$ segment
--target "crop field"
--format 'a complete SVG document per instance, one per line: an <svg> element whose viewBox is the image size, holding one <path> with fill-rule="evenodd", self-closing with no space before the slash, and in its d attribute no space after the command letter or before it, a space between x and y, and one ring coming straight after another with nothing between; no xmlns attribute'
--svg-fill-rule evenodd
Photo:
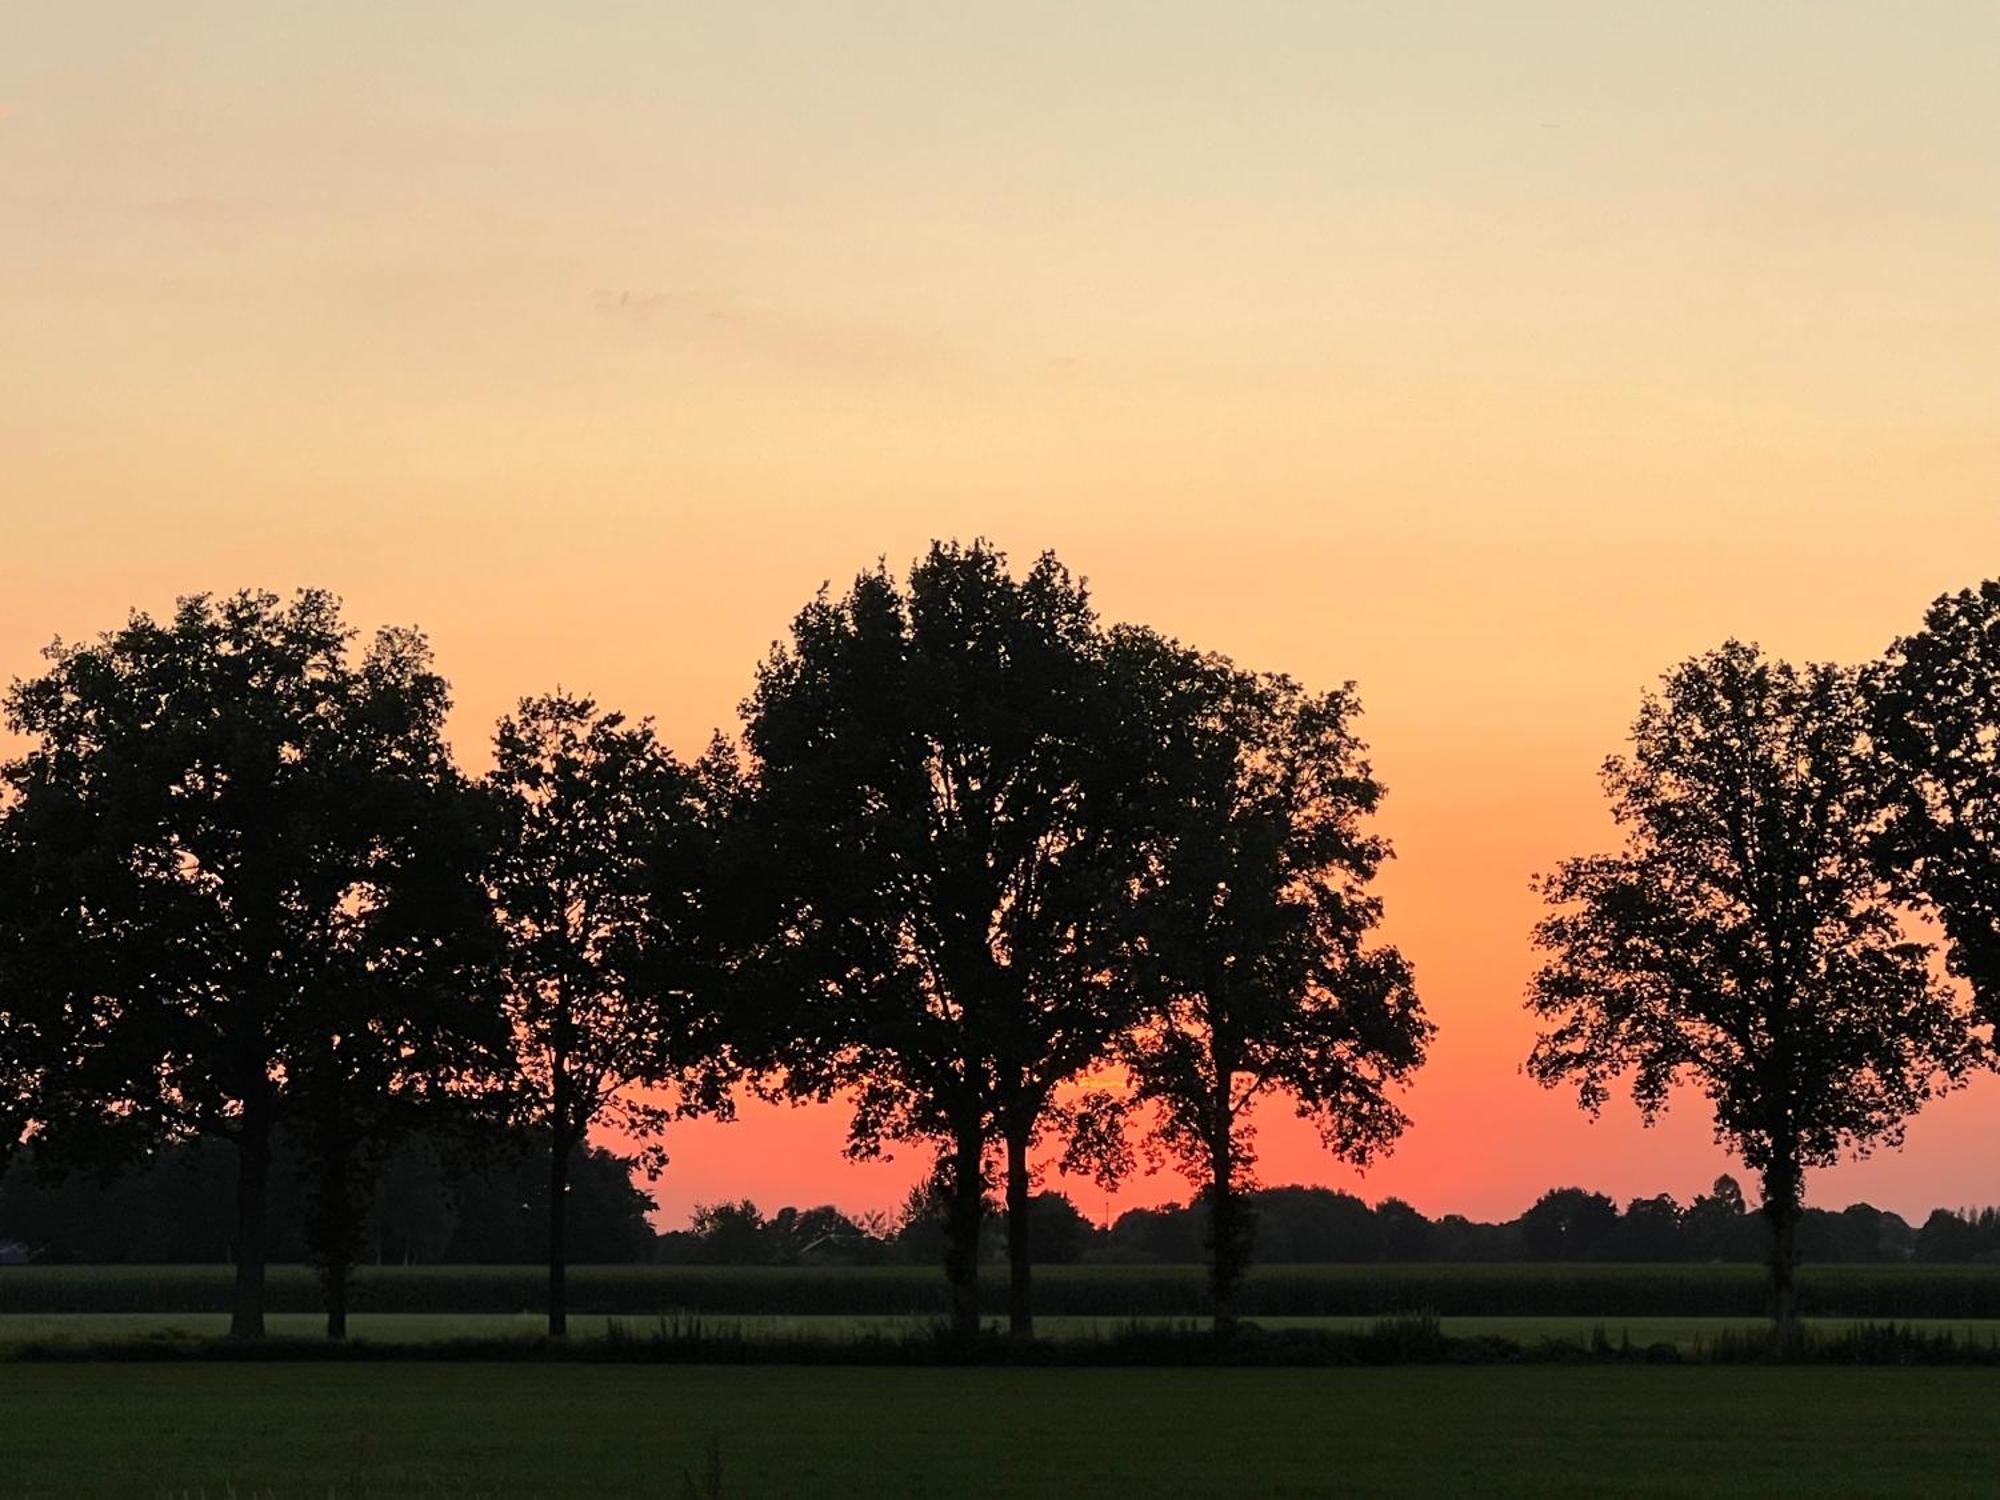
<svg viewBox="0 0 2000 1500"><path fill-rule="evenodd" d="M1687 1368L1403 1368L1359 1371L1159 1370L886 1370L470 1365L141 1366L0 1366L0 1500L61 1496L233 1497L248 1500L621 1495L1012 1496L1481 1493L1555 1495L1988 1494L2000 1459L1993 1373L1975 1370Z"/></svg>
<svg viewBox="0 0 2000 1500"><path fill-rule="evenodd" d="M1769 1326L1762 1318L1629 1316L1596 1317L1463 1315L1439 1318L1440 1332L1452 1338L1496 1338L1525 1346L1548 1340L1586 1346L1595 1338L1642 1347L1666 1344L1691 1353L1727 1334L1758 1336ZM0 1313L0 1361L30 1346L172 1344L223 1337L229 1317L222 1313ZM781 1347L785 1341L909 1337L937 1325L933 1319L911 1315L701 1315L698 1325L707 1333ZM465 1340L539 1340L546 1322L540 1314L374 1313L351 1316L349 1333L353 1342L395 1344ZM1207 1325L1191 1318L1101 1318L1070 1315L1038 1318L1038 1335L1059 1340L1103 1339L1135 1328L1201 1328ZM621 1333L640 1339L670 1328L685 1328L690 1320L676 1316L651 1319L586 1315L569 1320L573 1343ZM1925 1334L1947 1333L1965 1342L2000 1343L2000 1319L1904 1319L1897 1326ZM1362 1333L1379 1320L1359 1315L1327 1317L1268 1316L1255 1320L1260 1328ZM315 1313L281 1313L268 1316L268 1332L275 1338L316 1339L323 1335L324 1317ZM1810 1334L1833 1335L1872 1320L1820 1318L1803 1320ZM986 1326L998 1333L1006 1323L996 1317Z"/></svg>
<svg viewBox="0 0 2000 1500"><path fill-rule="evenodd" d="M1423 1310L1445 1317L1757 1319L1767 1310L1764 1271L1755 1265L1566 1264L1265 1266L1253 1270L1243 1294L1243 1312L1254 1318L1369 1318ZM570 1269L571 1310L582 1316L649 1318L678 1313L759 1317L929 1318L947 1311L945 1280L933 1267L793 1268L583 1266ZM230 1270L223 1266L0 1267L0 1315L75 1313L197 1314L222 1312L229 1306ZM1801 1313L1818 1319L2000 1319L2000 1266L1808 1265L1800 1270ZM543 1271L534 1267L388 1267L358 1271L351 1301L356 1314L529 1315L543 1306ZM1208 1305L1199 1267L1047 1267L1035 1271L1037 1312L1056 1318L1111 1319L1199 1318ZM277 1313L313 1313L321 1307L319 1287L308 1268L281 1265L271 1269L269 1306ZM1004 1310L1005 1268L992 1267L981 1278L989 1312Z"/></svg>

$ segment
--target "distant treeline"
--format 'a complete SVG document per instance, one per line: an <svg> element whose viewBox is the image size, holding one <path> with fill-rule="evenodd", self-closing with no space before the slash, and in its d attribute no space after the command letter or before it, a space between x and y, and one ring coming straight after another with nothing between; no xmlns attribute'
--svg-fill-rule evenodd
<svg viewBox="0 0 2000 1500"><path fill-rule="evenodd" d="M56 1177L37 1171L32 1151L22 1153L0 1178L0 1247L42 1263L204 1264L234 1262L236 1152L227 1142L198 1139L158 1150L144 1165L113 1175L77 1173ZM496 1128L446 1143L424 1135L405 1140L385 1161L363 1230L362 1261L377 1264L532 1264L545 1258L548 1246L546 1139L525 1130ZM568 1254L581 1263L632 1263L654 1258L656 1236L647 1219L653 1201L632 1182L631 1162L600 1148L579 1146L572 1155L566 1204ZM309 1198L306 1164L288 1137L277 1137L268 1211L270 1258L286 1263L311 1260L307 1221Z"/></svg>
<svg viewBox="0 0 2000 1500"><path fill-rule="evenodd" d="M1248 1193L1262 1260L1275 1264L1628 1262L1633 1263L1762 1263L1769 1257L1769 1232L1732 1177L1724 1176L1685 1206L1670 1195L1633 1199L1622 1210L1610 1196L1575 1187L1553 1188L1512 1221L1480 1222L1452 1213L1433 1220L1401 1200L1387 1197L1372 1207L1352 1194L1319 1187L1283 1186ZM657 1257L664 1262L731 1265L929 1263L942 1232L919 1191L894 1221L850 1219L827 1207L803 1211L787 1207L766 1219L751 1202L701 1206L688 1230L661 1235ZM1894 1213L1858 1203L1842 1210L1806 1209L1800 1231L1806 1257L1821 1263L2000 1263L2000 1209L1935 1210L1917 1228ZM1192 1265L1205 1261L1210 1231L1203 1203L1125 1211L1107 1228L1093 1225L1063 1193L1043 1192L1032 1198L1031 1240L1039 1263L1054 1264ZM996 1211L1004 1240L1007 1217Z"/></svg>
<svg viewBox="0 0 2000 1500"><path fill-rule="evenodd" d="M1298 1185L1255 1190L1248 1197L1266 1262L1277 1264L1549 1263L1761 1263L1768 1254L1768 1232L1732 1177L1683 1204L1667 1193L1619 1205L1607 1195L1575 1187L1552 1189L1514 1220L1481 1223L1453 1213L1433 1220L1395 1197L1370 1205L1351 1193ZM764 1212L749 1200L699 1205L686 1228L656 1232L647 1220L653 1202L632 1180L632 1161L592 1146L574 1156L569 1191L571 1255L578 1263L738 1266L930 1265L940 1255L944 1207L934 1186L916 1188L898 1211L848 1215L828 1205ZM234 1258L228 1232L235 1171L229 1147L199 1141L165 1150L144 1168L114 1177L41 1178L27 1156L0 1177L0 1243L45 1264L225 1264ZM524 1265L547 1255L546 1177L538 1140L526 1132L495 1130L472 1142L406 1141L387 1163L366 1226L365 1263L392 1265ZM2000 1264L2000 1209L1935 1210L1917 1227L1892 1212L1857 1203L1841 1210L1807 1209L1800 1230L1806 1255L1816 1263ZM1034 1194L1029 1225L1037 1263L1064 1265L1194 1265L1204 1262L1210 1230L1203 1203L1127 1210L1106 1228L1092 1223L1063 1192ZM278 1262L310 1259L299 1163L281 1144L272 1200L271 1245ZM1006 1255L1007 1214L996 1207L992 1259Z"/></svg>

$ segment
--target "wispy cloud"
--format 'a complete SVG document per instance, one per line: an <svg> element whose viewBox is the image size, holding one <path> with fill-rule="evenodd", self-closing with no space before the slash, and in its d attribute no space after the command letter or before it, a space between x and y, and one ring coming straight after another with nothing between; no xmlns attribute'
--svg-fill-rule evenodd
<svg viewBox="0 0 2000 1500"><path fill-rule="evenodd" d="M595 313L674 344L732 349L748 357L849 376L933 375L953 361L940 341L894 325L825 318L752 305L721 294L685 291L598 290L593 296Z"/></svg>

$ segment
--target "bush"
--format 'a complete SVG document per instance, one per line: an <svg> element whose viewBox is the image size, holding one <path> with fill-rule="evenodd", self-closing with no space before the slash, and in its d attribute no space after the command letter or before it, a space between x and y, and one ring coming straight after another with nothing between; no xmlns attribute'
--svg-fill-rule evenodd
<svg viewBox="0 0 2000 1500"><path fill-rule="evenodd" d="M1653 1316L1763 1316L1767 1310L1766 1274L1758 1267L1563 1263L1543 1265L1264 1266L1252 1269L1241 1296L1241 1316L1393 1316L1424 1311L1440 1316L1554 1316L1614 1319ZM943 1276L929 1267L579 1266L569 1270L572 1313L647 1318L678 1311L710 1315L944 1316L949 1308ZM229 1267L108 1267L0 1266L0 1313L128 1312L173 1313L224 1312L231 1305ZM1804 1316L1883 1319L2000 1317L2000 1276L1979 1266L1807 1266L1800 1271L1800 1311ZM350 1305L356 1313L523 1313L543 1307L546 1274L540 1267L365 1267L356 1272ZM1202 1318L1210 1311L1205 1275L1199 1266L1058 1266L1037 1271L1034 1300L1040 1314L1120 1318ZM272 1267L268 1306L274 1313L320 1310L319 1285L305 1266ZM986 1312L1004 1312L1005 1277L981 1278Z"/></svg>

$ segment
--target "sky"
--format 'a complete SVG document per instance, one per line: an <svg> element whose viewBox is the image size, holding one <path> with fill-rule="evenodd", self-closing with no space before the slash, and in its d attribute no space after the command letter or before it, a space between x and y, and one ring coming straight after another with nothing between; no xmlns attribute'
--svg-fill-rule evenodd
<svg viewBox="0 0 2000 1500"><path fill-rule="evenodd" d="M357 625L421 624L456 688L455 743L481 769L493 719L521 695L561 685L643 715L688 752L734 720L754 667L805 599L883 558L902 568L935 536L989 539L1023 560L1048 547L1089 580L1101 610L1321 687L1357 682L1397 855L1380 888L1439 1034L1399 1149L1364 1178L1328 1162L1281 1109L1262 1116L1263 1180L1323 1182L1441 1212L1509 1217L1554 1183L1686 1199L1728 1169L1696 1096L1648 1131L1622 1101L1595 1124L1524 1077L1533 872L1612 841L1595 774L1662 670L1732 635L1796 658L1862 660L1917 624L1926 601L2000 568L2000 6L1966 3L1304 3L716 4L21 2L0 9L0 677L34 673L40 649L204 589L331 587ZM659 1197L669 1224L699 1200L893 1207L923 1163L843 1164L839 1110L749 1106L734 1125L677 1128ZM1921 1116L1903 1150L1816 1176L1808 1198L1904 1211L2000 1199L2000 1078L1986 1077ZM1185 1194L1164 1175L1118 1197L1066 1182L1090 1215Z"/></svg>

